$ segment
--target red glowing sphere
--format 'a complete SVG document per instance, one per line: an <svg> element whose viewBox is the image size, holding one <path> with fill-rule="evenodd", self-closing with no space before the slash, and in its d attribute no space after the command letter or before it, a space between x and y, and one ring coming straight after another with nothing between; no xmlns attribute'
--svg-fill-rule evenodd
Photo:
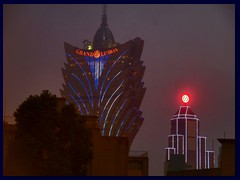
<svg viewBox="0 0 240 180"><path fill-rule="evenodd" d="M189 96L188 95L184 95L182 96L182 100L184 103L188 103L189 101Z"/></svg>

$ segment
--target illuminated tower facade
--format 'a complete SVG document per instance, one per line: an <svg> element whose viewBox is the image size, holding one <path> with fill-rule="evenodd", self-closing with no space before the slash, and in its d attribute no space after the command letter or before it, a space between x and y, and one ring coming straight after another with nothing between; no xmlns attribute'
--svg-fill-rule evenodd
<svg viewBox="0 0 240 180"><path fill-rule="evenodd" d="M116 43L112 33L108 26L107 21L106 8L104 8L101 24L95 35L92 43L86 40L84 42L84 48L80 49L65 42L65 50L67 61L62 71L65 82L61 91L61 95L67 99L68 103L74 103L78 108L81 115L91 115L99 117L98 122L101 132L103 136L129 137L130 145L143 122L142 112L139 109L146 89L142 80L145 69L143 63L140 59L144 43L142 39L138 37L123 44Z"/></svg>
<svg viewBox="0 0 240 180"><path fill-rule="evenodd" d="M206 145L207 141L206 140L207 138L199 135L199 120L187 104L179 108L176 113L171 119L171 128L170 133L171 133L168 137L168 146L166 149L166 161L171 162L171 158L174 156L175 158L179 156L180 157L184 157L184 161L187 169L187 164L190 169L205 169L214 167L214 151L206 151L207 146ZM186 103L189 99L187 95L187 97L183 97L183 101Z"/></svg>

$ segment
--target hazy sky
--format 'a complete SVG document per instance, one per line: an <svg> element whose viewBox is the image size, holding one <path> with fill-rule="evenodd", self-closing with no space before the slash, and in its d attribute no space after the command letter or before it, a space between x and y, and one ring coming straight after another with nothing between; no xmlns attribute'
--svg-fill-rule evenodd
<svg viewBox="0 0 240 180"><path fill-rule="evenodd" d="M170 133L170 120L180 106L180 94L185 91L191 94L190 107L200 120L200 135L207 136L208 150L212 148L212 139L215 143L215 151L218 156L219 148L218 138L222 138L225 130L227 138L235 138L235 6L226 4L222 5L203 5L168 5L164 4L138 5L119 5L108 5L108 24L114 36L116 42L124 43L138 36L144 40L144 46L142 57L146 69L143 79L147 90L140 109L143 111L144 122L133 143L131 150L145 150L149 152L149 175L163 175L163 165L165 158L165 149L167 145L167 138ZM31 94L40 94L42 90L49 89L51 93L61 96L59 90L64 82L61 72L64 62L67 62L63 45L64 41L80 48L84 47L82 41L86 39L92 41L96 30L100 27L102 12L102 5L23 5L3 5L3 94L6 101L6 115L11 116L18 106Z"/></svg>

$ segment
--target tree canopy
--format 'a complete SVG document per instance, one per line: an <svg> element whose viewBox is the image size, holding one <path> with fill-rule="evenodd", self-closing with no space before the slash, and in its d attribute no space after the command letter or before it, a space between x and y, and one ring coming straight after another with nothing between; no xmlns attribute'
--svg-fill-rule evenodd
<svg viewBox="0 0 240 180"><path fill-rule="evenodd" d="M5 175L42 176L79 176L87 174L87 168L89 163L92 158L92 154L90 137L91 135L89 129L85 128L84 124L87 118L80 116L77 110L73 104L65 105L60 105L57 97L47 91L43 91L39 97L39 95L29 96L17 109L14 114L16 123L15 141L9 145L4 172Z"/></svg>

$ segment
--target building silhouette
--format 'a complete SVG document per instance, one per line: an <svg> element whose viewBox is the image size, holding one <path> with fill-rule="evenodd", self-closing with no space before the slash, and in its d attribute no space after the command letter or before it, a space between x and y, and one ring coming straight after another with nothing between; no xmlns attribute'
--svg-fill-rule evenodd
<svg viewBox="0 0 240 180"><path fill-rule="evenodd" d="M235 156L235 151L236 147L235 144L235 139L223 139L221 138L217 140L221 143L221 146L219 150L220 151L218 159L219 159L218 164L219 162L219 167L221 172L221 176L235 176Z"/></svg>
<svg viewBox="0 0 240 180"><path fill-rule="evenodd" d="M68 103L74 103L78 108L81 115L98 116L98 124L102 136L128 137L130 146L143 121L142 113L139 109L146 90L142 81L142 79L145 69L143 63L140 59L144 43L142 39L138 37L123 44L116 43L112 33L108 26L107 22L106 7L104 6L101 25L94 35L93 42L86 40L83 41L84 45L83 49L64 43L67 62L62 70L65 83L60 91L62 96L66 98Z"/></svg>
<svg viewBox="0 0 240 180"><path fill-rule="evenodd" d="M93 158L88 165L88 169L87 174L89 176L148 176L148 152L138 151L129 151L129 139L126 137L102 136L100 129L98 125L98 116L84 116L87 120L84 125L84 126L90 130L91 134L90 139L92 146L92 152ZM7 161L6 156L9 149L9 145L15 140L15 136L17 128L16 124L9 124L4 121L3 124L3 175L6 176L6 170L5 165ZM59 112L66 102L64 98L58 98L58 104L57 108Z"/></svg>
<svg viewBox="0 0 240 180"><path fill-rule="evenodd" d="M148 176L148 158L148 152L146 151L130 151L128 157L128 176Z"/></svg>
<svg viewBox="0 0 240 180"><path fill-rule="evenodd" d="M214 167L214 151L207 150L207 138L199 135L199 131L200 133L199 126L199 120L197 116L192 111L189 106L181 106L171 120L171 133L168 137L168 146L166 149L165 176L167 171L173 171L191 169L208 169ZM181 161L182 166L178 167Z"/></svg>
<svg viewBox="0 0 240 180"><path fill-rule="evenodd" d="M219 150L219 157L218 155L219 162L218 160L219 163L217 168L202 169L186 170L187 169L183 170L169 171L167 172L167 176L235 176L235 139L218 139L218 140L221 144L221 146Z"/></svg>

